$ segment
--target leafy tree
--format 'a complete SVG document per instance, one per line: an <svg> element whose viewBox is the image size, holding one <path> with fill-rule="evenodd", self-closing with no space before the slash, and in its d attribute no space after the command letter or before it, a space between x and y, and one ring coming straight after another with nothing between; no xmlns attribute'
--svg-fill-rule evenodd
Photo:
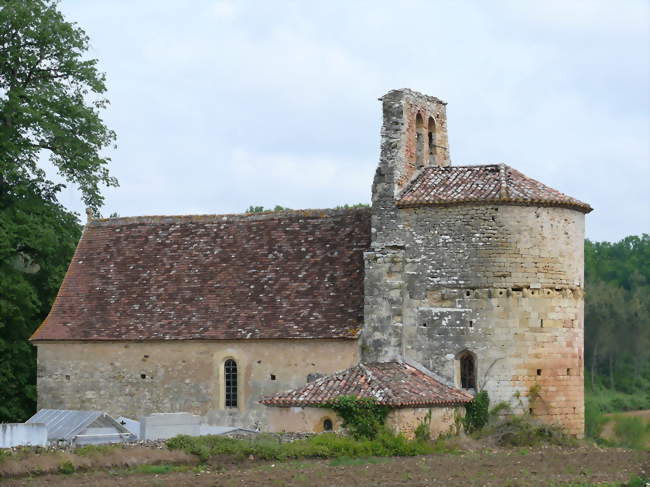
<svg viewBox="0 0 650 487"><path fill-rule="evenodd" d="M26 341L47 314L68 266L81 232L77 217L57 202L57 194L65 186L49 180L38 162L47 156L64 181L78 186L86 205L96 210L102 205L101 185L114 186L118 183L107 171L108 158L101 152L114 144L115 134L103 124L98 112L106 106L104 76L96 69L97 60L84 58L88 45L88 37L78 26L65 20L57 8L57 0L0 0L0 421L22 421L34 413L36 394L36 365L34 348Z"/></svg>
<svg viewBox="0 0 650 487"><path fill-rule="evenodd" d="M89 40L85 32L73 23L67 22L59 11L55 0L3 0L0 4L0 185L3 191L8 186L30 183L39 191L54 192L61 188L47 178L42 168L38 164L40 157L47 155L65 181L75 184L80 188L86 205L97 210L104 201L99 188L101 184L116 186L118 181L108 174L107 164L109 160L101 151L114 144L115 134L104 125L98 113L109 103L103 96L106 90L104 75L97 70L97 60L84 58Z"/></svg>
<svg viewBox="0 0 650 487"><path fill-rule="evenodd" d="M636 396L638 400L613 405L610 409L632 409L638 407L650 407L650 347L650 235L644 234L640 236L629 236L616 243L585 241L585 276L586 284L585 313L585 359L587 384L592 391L606 389Z"/></svg>

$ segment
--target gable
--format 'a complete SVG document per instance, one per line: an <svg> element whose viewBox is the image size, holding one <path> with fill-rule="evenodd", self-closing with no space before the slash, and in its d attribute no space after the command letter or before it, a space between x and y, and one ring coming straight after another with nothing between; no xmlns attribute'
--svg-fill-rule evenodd
<svg viewBox="0 0 650 487"><path fill-rule="evenodd" d="M349 210L316 210L250 215L189 216L117 218L94 221L87 225L49 316L33 336L31 340L139 340L319 338L356 338L363 320L363 253L370 245L370 212L366 209Z"/></svg>

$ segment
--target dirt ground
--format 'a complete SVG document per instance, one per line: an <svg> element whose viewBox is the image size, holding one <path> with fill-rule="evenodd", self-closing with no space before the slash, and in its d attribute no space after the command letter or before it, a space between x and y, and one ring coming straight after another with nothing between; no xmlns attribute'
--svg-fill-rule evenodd
<svg viewBox="0 0 650 487"><path fill-rule="evenodd" d="M202 471L176 472L161 474L133 474L122 471L110 471L39 476L19 479L6 479L0 483L4 487L64 487L78 487L91 485L95 487L137 486L246 487L268 486L337 487L342 486L369 487L410 486L470 486L529 487L562 485L568 483L626 482L633 476L650 477L650 452L585 446L577 448L543 447L532 449L527 448L465 453L460 455L446 454L404 458L381 458L362 460L267 462L248 461L237 465L213 464Z"/></svg>

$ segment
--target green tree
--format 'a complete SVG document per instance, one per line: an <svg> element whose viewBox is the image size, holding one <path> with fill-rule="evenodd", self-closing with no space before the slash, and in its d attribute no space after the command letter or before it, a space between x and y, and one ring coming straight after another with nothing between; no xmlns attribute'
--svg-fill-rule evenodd
<svg viewBox="0 0 650 487"><path fill-rule="evenodd" d="M100 186L117 186L117 181L109 175L104 150L114 144L115 134L105 126L99 115L108 102L103 96L106 90L104 75L97 70L97 60L84 58L88 47L88 38L82 29L64 19L55 0L0 0L0 421L22 421L34 413L36 394L36 366L34 349L27 340L47 314L62 280L81 232L76 215L66 210L57 200L57 193L68 183L78 186L86 205L98 211L103 201ZM48 157L65 184L51 181L38 163Z"/></svg>
<svg viewBox="0 0 650 487"><path fill-rule="evenodd" d="M118 181L108 174L107 164L110 159L101 152L115 143L115 134L104 125L98 113L109 103L103 95L106 90L104 74L97 71L97 59L84 59L89 40L85 32L75 24L66 21L58 10L56 0L1 0L0 6L0 187L5 191L8 186L30 183L39 191L54 192L61 188L46 178L45 173L38 163L41 157L47 156L65 181L77 185L87 206L98 209L103 201L99 185L116 186Z"/></svg>

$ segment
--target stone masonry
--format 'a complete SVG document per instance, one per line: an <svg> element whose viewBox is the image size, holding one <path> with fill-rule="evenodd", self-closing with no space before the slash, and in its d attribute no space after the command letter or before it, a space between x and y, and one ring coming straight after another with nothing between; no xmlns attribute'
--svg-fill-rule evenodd
<svg viewBox="0 0 650 487"><path fill-rule="evenodd" d="M421 113L425 119L435 112L436 127L446 127L444 102L405 89L388 93L384 98L381 158L373 186L372 238L371 249L366 253L365 294L365 315L361 349L363 361L411 360L435 372L446 383L460 387L459 354L469 351L476 359L477 389L487 389L493 404L505 400L518 412L528 412L545 421L559 423L576 435L583 435L583 263L584 213L573 208L492 202L474 202L406 208L399 205L405 179L412 180L417 173L416 134ZM448 149L441 149L432 165L449 165Z"/></svg>

